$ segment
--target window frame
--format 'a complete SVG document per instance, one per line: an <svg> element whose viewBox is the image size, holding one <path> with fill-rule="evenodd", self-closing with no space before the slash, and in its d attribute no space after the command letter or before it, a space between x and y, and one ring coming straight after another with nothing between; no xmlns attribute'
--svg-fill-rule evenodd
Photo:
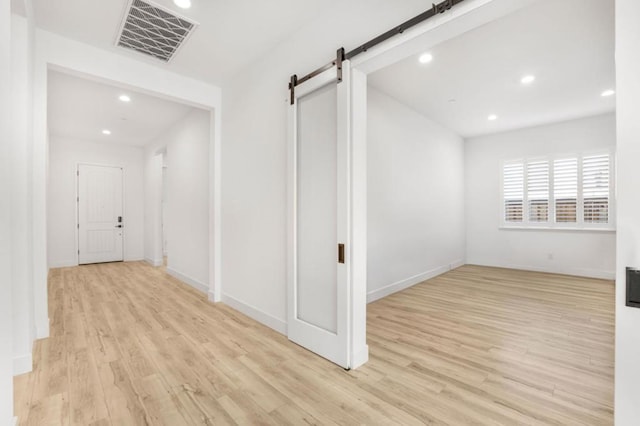
<svg viewBox="0 0 640 426"><path fill-rule="evenodd" d="M520 157L501 161L499 166L500 208L499 229L556 230L579 231L616 231L615 172L616 157L613 149L599 149L542 156ZM589 223L584 221L583 170L584 158L599 155L609 155L608 223ZM555 160L577 158L577 191L576 222L556 222L555 169ZM548 222L529 222L529 209L527 167L530 162L538 162L545 160L548 164L549 177ZM523 217L521 222L506 221L506 208L504 196L504 167L510 164L523 164Z"/></svg>

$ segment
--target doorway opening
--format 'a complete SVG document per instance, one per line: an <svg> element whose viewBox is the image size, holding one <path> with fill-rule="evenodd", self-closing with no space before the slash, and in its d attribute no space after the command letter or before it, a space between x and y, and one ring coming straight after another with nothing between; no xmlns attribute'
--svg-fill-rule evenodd
<svg viewBox="0 0 640 426"><path fill-rule="evenodd" d="M367 340L373 359L383 359L408 375L409 384L390 378L389 384L405 395L438 379L440 393L460 388L481 389L484 395L504 406L519 407L518 397L540 395L552 387L574 401L589 395L580 406L565 407L560 399L537 407L532 412L546 411L546 422L563 422L553 411L587 422L611 423L613 406L615 234L615 120L614 1L555 1L552 16L536 2L455 36L416 44L381 67L364 64L367 75L367 294L368 304ZM500 410L494 406L487 414L473 409L473 418L485 423ZM502 412L515 423L531 421L529 413ZM600 337L599 341L577 337L594 333ZM580 377L567 384L559 377ZM436 420L462 423L444 416ZM433 405L444 401L434 396Z"/></svg>
<svg viewBox="0 0 640 426"><path fill-rule="evenodd" d="M428 45L407 57L368 75L368 150L369 302L467 262L611 279L615 268L614 160L615 144L615 85L613 1L559 1L552 18L535 4L436 45ZM574 40L589 40L585 45L577 46Z"/></svg>
<svg viewBox="0 0 640 426"><path fill-rule="evenodd" d="M215 195L214 168L215 136L214 111L184 102L167 99L141 90L62 70L48 70L49 177L48 242L49 266L53 268L116 261L146 261L154 266L165 265L168 273L215 299L213 262L214 254Z"/></svg>

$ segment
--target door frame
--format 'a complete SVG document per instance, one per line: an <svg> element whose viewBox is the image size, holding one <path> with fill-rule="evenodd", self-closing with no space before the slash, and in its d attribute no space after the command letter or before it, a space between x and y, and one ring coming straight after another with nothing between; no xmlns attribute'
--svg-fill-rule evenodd
<svg viewBox="0 0 640 426"><path fill-rule="evenodd" d="M209 300L216 302L221 300L222 277L221 194L222 186L221 181L222 129L221 125L222 91L219 87L159 68L153 64L145 63L133 58L118 56L118 66L114 66L114 53L45 32L38 35L39 47L34 51L33 66L33 85L34 89L33 110L33 191L33 216L31 220L34 229L33 244L34 317L37 338L49 337L48 287L47 230L47 170L48 148L47 114L48 72L52 70L155 96L206 110L210 113L209 162L209 266ZM70 50L76 54L70 55Z"/></svg>
<svg viewBox="0 0 640 426"><path fill-rule="evenodd" d="M126 204L126 198L125 194L126 188L125 181L126 183L126 170L125 166L87 162L77 162L75 166L76 175L75 178L75 199L76 197L75 220L76 224L75 231L75 243L76 265L80 265L79 260L79 240L80 236L79 227L79 190L80 182L79 169L81 165L88 166L120 168L122 171L122 210L123 218L127 219ZM126 261L127 255L125 242L127 226L123 225L122 245L123 261Z"/></svg>

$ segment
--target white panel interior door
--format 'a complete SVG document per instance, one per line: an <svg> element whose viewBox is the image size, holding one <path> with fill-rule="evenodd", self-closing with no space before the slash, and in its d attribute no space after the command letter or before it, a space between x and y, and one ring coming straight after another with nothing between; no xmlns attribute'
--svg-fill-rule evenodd
<svg viewBox="0 0 640 426"><path fill-rule="evenodd" d="M84 264L119 261L123 261L123 168L116 167L87 165L78 165L78 232L79 264Z"/></svg>
<svg viewBox="0 0 640 426"><path fill-rule="evenodd" d="M290 111L289 177L290 181L289 194L290 221L289 258L288 335L289 339L345 368L349 368L350 361L348 340L349 320L349 261L345 247L348 243L348 184L347 180L348 162L348 132L346 112L348 85L345 81L337 83L337 73L335 67L296 87L295 101Z"/></svg>

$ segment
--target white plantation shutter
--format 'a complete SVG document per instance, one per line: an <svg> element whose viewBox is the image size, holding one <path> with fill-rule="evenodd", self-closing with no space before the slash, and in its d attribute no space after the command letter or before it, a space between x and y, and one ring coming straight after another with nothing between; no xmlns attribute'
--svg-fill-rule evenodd
<svg viewBox="0 0 640 426"><path fill-rule="evenodd" d="M583 204L583 214L585 223L597 223L604 224L609 223L609 202L610 184L609 180L610 172L610 157L607 153L602 155L587 156L583 157L582 178Z"/></svg>
<svg viewBox="0 0 640 426"><path fill-rule="evenodd" d="M505 222L523 222L524 198L524 167L522 162L506 163L503 168L503 195L504 217Z"/></svg>
<svg viewBox="0 0 640 426"><path fill-rule="evenodd" d="M555 216L555 222L560 223L576 223L578 216L577 210L578 198L578 158L567 158L565 159L559 159L554 161L554 171L553 176L554 184Z"/></svg>
<svg viewBox="0 0 640 426"><path fill-rule="evenodd" d="M588 228L612 229L613 208L612 204L612 154L605 152L585 155L575 154L555 158L551 157L517 160L505 162L502 167L503 226L545 227L562 229L567 228L583 229Z"/></svg>
<svg viewBox="0 0 640 426"><path fill-rule="evenodd" d="M545 160L543 161L532 161L527 163L527 189L528 211L528 218L530 222L547 222L549 219L549 162Z"/></svg>

